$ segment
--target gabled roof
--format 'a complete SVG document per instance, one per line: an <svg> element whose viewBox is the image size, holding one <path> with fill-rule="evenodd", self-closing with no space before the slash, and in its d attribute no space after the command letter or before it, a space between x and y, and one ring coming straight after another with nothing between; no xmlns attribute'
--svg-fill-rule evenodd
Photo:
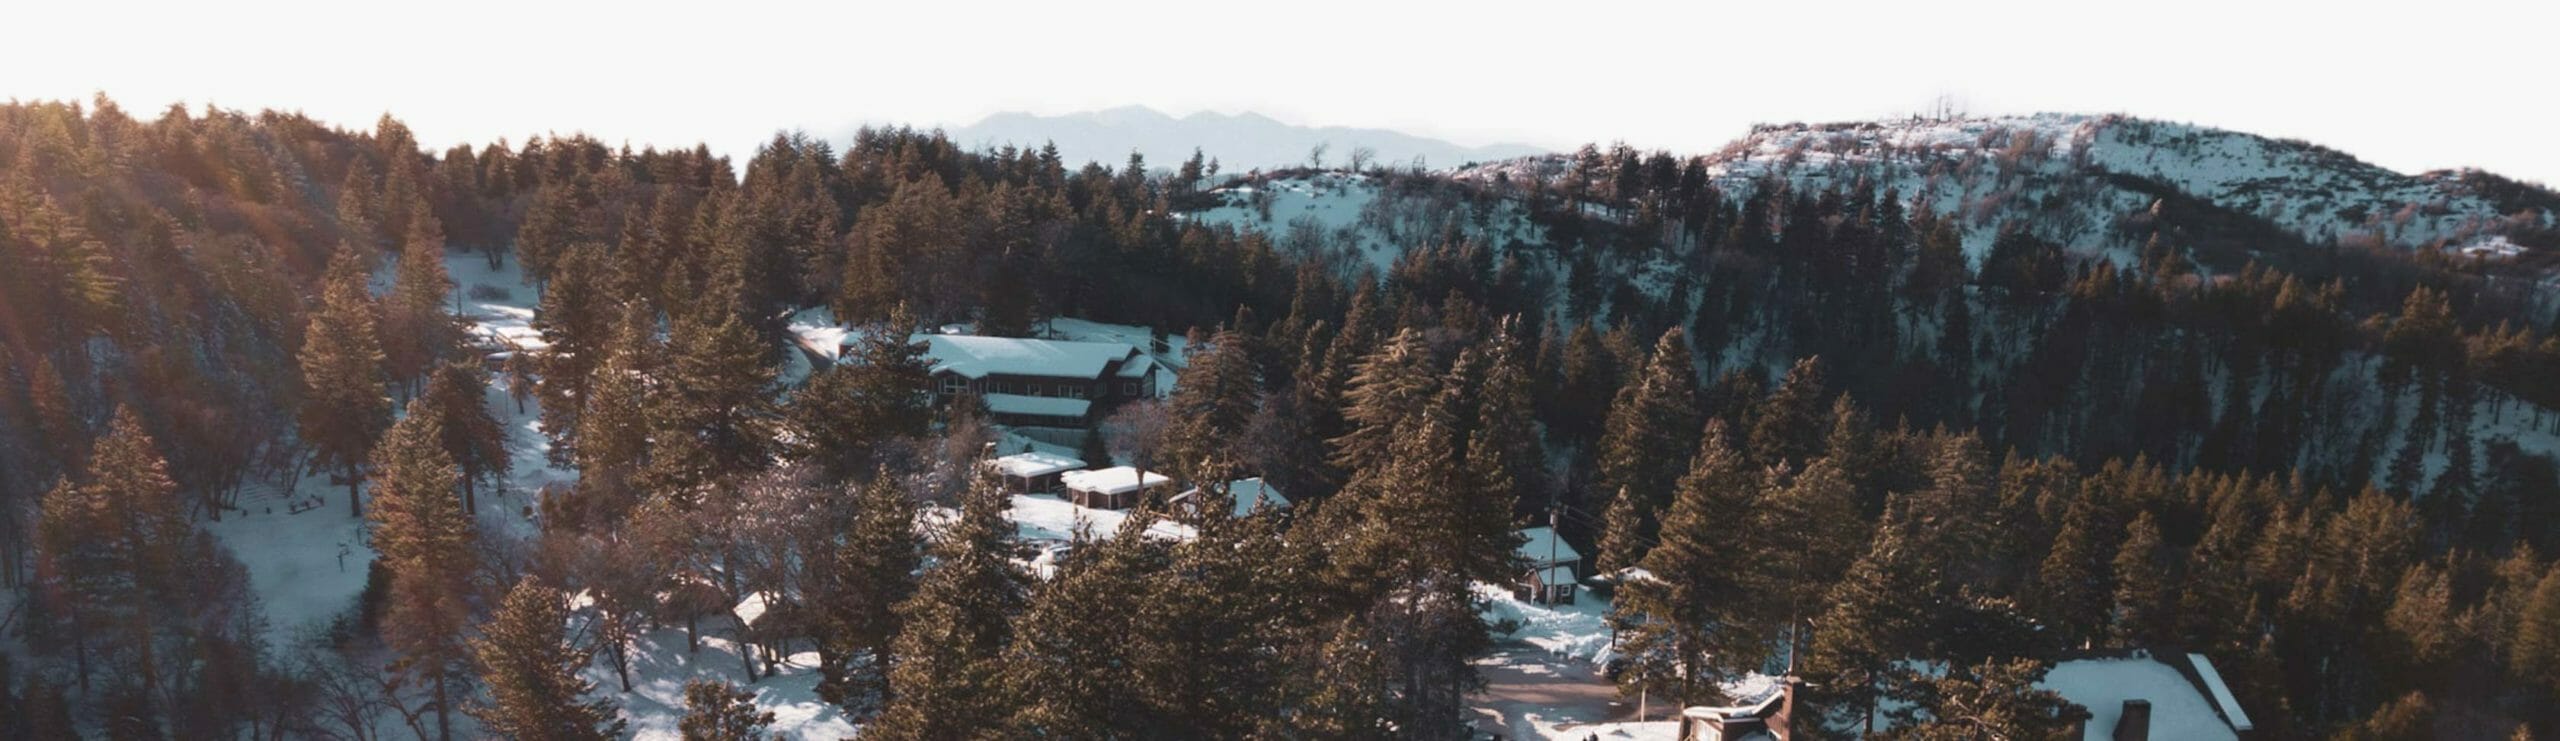
<svg viewBox="0 0 2560 741"><path fill-rule="evenodd" d="M1139 354L1135 347L1122 343L1086 342L925 333L914 335L916 341L928 344L927 354L933 373L949 372L973 379L995 374L1087 379L1098 379L1111 364Z"/></svg>
<svg viewBox="0 0 2560 741"><path fill-rule="evenodd" d="M1582 556L1568 543L1559 538L1552 527L1540 526L1521 530L1517 532L1524 540L1514 551L1519 558L1532 564L1563 564L1580 560Z"/></svg>
<svg viewBox="0 0 2560 741"><path fill-rule="evenodd" d="M1002 475L1029 478L1065 472L1084 468L1086 463L1078 459L1042 452L1028 452L994 458L988 465Z"/></svg>
<svg viewBox="0 0 2560 741"><path fill-rule="evenodd" d="M1119 494L1137 491L1142 488L1138 469L1126 466L1119 466L1100 470L1072 471L1061 474L1061 479L1065 486L1071 489L1104 494ZM1152 487L1169 483L1170 478L1151 471L1144 474L1144 487Z"/></svg>

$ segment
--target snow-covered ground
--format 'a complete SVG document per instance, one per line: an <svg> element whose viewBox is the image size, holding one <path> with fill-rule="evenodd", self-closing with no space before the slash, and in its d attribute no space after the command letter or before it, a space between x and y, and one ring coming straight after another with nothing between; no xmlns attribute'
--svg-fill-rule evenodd
<svg viewBox="0 0 2560 741"><path fill-rule="evenodd" d="M1183 216L1202 222L1264 232L1284 249L1336 249L1383 275L1406 250L1439 238L1441 229L1454 223L1468 236L1498 247L1525 241L1539 241L1539 230L1528 221L1525 211L1507 200L1481 219L1450 201L1388 196L1372 176L1343 172L1327 172L1225 187L1214 191L1224 197L1223 205ZM1268 200L1268 218L1257 201Z"/></svg>
<svg viewBox="0 0 2560 741"><path fill-rule="evenodd" d="M1520 642L1546 651L1563 659L1599 665L1613 658L1614 632L1606 622L1610 606L1608 600L1585 590L1573 605L1541 605L1517 600L1507 588L1499 585L1479 584L1476 591L1486 602L1481 614L1489 626L1513 625L1515 630L1496 633L1495 639Z"/></svg>

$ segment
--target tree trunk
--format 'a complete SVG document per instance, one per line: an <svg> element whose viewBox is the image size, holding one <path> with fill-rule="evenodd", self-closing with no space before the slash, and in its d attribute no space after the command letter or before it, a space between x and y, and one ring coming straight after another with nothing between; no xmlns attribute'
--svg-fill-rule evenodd
<svg viewBox="0 0 2560 741"><path fill-rule="evenodd" d="M359 468L351 462L346 469L348 493L351 517L361 519L363 514L360 498L361 480L358 475Z"/></svg>
<svg viewBox="0 0 2560 741"><path fill-rule="evenodd" d="M437 718L438 741L451 741L447 680L444 671L438 671L435 676L434 685L434 694Z"/></svg>

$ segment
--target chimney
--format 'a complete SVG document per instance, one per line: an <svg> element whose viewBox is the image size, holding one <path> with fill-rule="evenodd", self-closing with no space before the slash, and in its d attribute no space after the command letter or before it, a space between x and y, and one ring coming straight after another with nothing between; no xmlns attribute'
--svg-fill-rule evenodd
<svg viewBox="0 0 2560 741"><path fill-rule="evenodd" d="M2148 741L2151 717L2151 704L2145 699L2129 699L2124 701L2121 712L2113 732L2113 741Z"/></svg>
<svg viewBox="0 0 2560 741"><path fill-rule="evenodd" d="M1798 691L1803 683L1800 678L1791 675L1782 678L1781 697L1779 704L1774 713L1764 721L1766 730L1778 741L1790 741L1792 736L1791 727L1791 719L1796 706Z"/></svg>

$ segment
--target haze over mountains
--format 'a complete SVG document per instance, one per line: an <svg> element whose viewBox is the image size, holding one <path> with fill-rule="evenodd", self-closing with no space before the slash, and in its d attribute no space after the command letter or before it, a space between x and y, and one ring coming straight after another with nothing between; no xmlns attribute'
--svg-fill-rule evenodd
<svg viewBox="0 0 2560 741"><path fill-rule="evenodd" d="M1221 162L1225 171L1234 172L1307 164L1311 150L1320 144L1329 146L1328 161L1340 163L1361 147L1373 149L1378 163L1408 163L1418 157L1431 167L1446 167L1547 153L1545 149L1529 145L1502 143L1473 147L1386 129L1296 126L1251 111L1231 115L1205 111L1177 118L1143 106L1125 106L1106 110L1049 116L1017 112L996 113L970 125L946 129L948 137L967 148L1010 144L1031 147L1054 141L1065 161L1078 164L1092 160L1117 165L1133 151L1142 153L1154 167L1170 167L1188 157L1195 147Z"/></svg>

